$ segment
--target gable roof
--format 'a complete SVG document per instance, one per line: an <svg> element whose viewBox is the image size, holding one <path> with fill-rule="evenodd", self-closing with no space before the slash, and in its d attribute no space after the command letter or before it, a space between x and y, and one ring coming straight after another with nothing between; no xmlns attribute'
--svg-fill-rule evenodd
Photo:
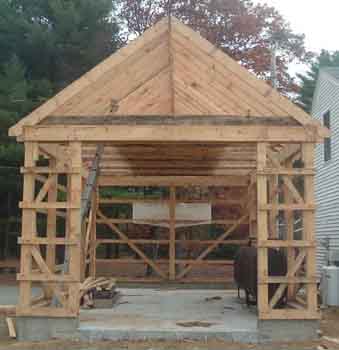
<svg viewBox="0 0 339 350"><path fill-rule="evenodd" d="M49 116L72 116L135 115L182 116L186 115L197 116L203 115L273 117L292 117L301 125L318 125L320 135L325 135L326 131L307 114L265 82L260 80L227 55L177 19L164 18L138 38L105 60L20 121L9 130L9 136L21 136L24 125L36 125Z"/></svg>

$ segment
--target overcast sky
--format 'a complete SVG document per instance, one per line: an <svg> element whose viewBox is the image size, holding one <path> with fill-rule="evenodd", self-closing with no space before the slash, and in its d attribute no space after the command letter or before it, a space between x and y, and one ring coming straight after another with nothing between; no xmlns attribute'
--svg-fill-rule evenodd
<svg viewBox="0 0 339 350"><path fill-rule="evenodd" d="M290 22L292 29L296 32L306 34L306 44L308 49L314 51L318 52L322 49L326 49L332 51L339 50L338 19L339 21L339 0L323 0L319 1L313 0L254 0L254 1L267 4L272 5Z"/></svg>

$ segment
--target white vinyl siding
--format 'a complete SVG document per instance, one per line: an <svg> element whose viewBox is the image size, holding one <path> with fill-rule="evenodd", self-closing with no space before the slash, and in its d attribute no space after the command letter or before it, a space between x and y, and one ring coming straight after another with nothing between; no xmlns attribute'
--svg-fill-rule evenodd
<svg viewBox="0 0 339 350"><path fill-rule="evenodd" d="M313 117L323 123L323 117L325 113L329 111L331 116L331 159L325 162L324 157L324 144L317 145L316 150L316 179L315 188L317 208L316 215L316 233L318 242L317 255L317 260L318 274L322 266L326 264L326 250L321 244L327 237L330 241L330 248L339 248L339 82L326 71L321 71L314 99L312 113Z"/></svg>

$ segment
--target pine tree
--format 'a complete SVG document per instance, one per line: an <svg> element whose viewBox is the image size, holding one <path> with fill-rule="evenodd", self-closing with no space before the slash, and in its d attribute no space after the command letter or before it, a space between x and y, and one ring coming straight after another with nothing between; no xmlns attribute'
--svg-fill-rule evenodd
<svg viewBox="0 0 339 350"><path fill-rule="evenodd" d="M22 178L19 173L19 169L23 161L23 150L21 145L16 143L15 139L8 137L8 128L14 124L54 94L94 66L119 47L119 28L113 16L115 1L108 0L0 0L0 199L0 218L8 216L6 200L11 194L13 206L17 208L17 204L21 197Z"/></svg>
<svg viewBox="0 0 339 350"><path fill-rule="evenodd" d="M339 50L332 53L323 49L319 56L315 58L315 59L310 66L310 68L306 74L298 74L298 78L300 79L301 83L301 87L298 93L297 101L304 110L308 112L311 112L313 97L320 69L324 67L339 67Z"/></svg>

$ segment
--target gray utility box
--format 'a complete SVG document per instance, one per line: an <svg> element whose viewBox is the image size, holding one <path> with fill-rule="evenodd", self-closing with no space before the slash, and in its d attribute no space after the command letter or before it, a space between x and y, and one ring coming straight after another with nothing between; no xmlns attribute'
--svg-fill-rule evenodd
<svg viewBox="0 0 339 350"><path fill-rule="evenodd" d="M321 286L322 299L325 306L339 306L339 267L335 266L325 266L322 271Z"/></svg>

